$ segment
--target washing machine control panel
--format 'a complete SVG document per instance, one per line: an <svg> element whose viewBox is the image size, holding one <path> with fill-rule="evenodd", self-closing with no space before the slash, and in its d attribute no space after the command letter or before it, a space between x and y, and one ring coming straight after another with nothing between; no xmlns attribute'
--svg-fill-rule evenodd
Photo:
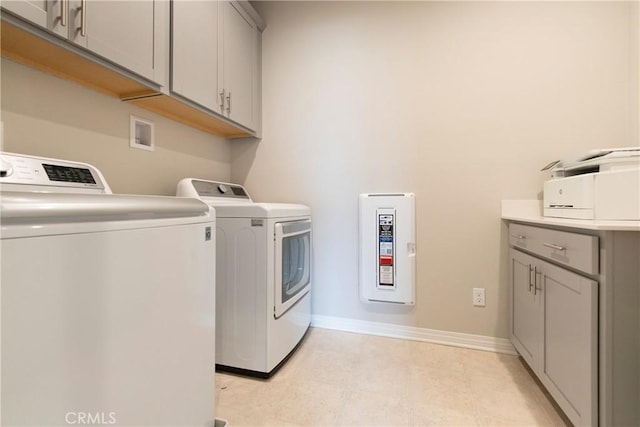
<svg viewBox="0 0 640 427"><path fill-rule="evenodd" d="M50 187L59 187L104 190L105 186L102 181L98 172L90 164L76 163L9 153L0 153L0 183L4 184L25 185L32 185Z"/></svg>

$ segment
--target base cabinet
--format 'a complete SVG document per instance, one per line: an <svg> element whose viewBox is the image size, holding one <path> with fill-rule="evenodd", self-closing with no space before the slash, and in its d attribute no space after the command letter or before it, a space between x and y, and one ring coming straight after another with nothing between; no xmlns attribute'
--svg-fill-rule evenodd
<svg viewBox="0 0 640 427"><path fill-rule="evenodd" d="M592 426L598 424L598 282L540 258L512 247L510 252L511 296L511 342L575 426ZM583 247L569 248L558 243L562 238L551 235L551 240L544 248L554 244L559 257L571 260L571 251L591 250ZM532 227L526 234L521 230L513 235L534 240L536 232Z"/></svg>
<svg viewBox="0 0 640 427"><path fill-rule="evenodd" d="M543 296L542 289L535 293L532 290L532 275L535 258L516 250L511 250L511 281L512 285L511 294L511 341L521 356L534 371L538 371L543 351L542 345L543 339Z"/></svg>
<svg viewBox="0 0 640 427"><path fill-rule="evenodd" d="M543 353L539 375L540 379L575 425L597 425L598 408L597 393L598 388L597 373L597 353L598 335L597 320L598 283L574 273L542 261L538 263L540 271L538 287L545 290L543 297L543 322L544 328L542 349Z"/></svg>

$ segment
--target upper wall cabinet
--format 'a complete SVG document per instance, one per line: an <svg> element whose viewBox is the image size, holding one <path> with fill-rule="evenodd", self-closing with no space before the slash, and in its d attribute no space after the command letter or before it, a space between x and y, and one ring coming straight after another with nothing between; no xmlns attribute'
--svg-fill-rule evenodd
<svg viewBox="0 0 640 427"><path fill-rule="evenodd" d="M3 56L81 84L182 123L225 138L260 137L260 42L264 23L248 1L154 0L118 1L114 0L1 0L0 48Z"/></svg>
<svg viewBox="0 0 640 427"><path fill-rule="evenodd" d="M3 8L35 24L53 31L53 27L50 23L64 17L66 27L66 14L62 0L48 2L44 0L39 1L23 0L6 0L1 3ZM57 17L53 9L56 3L59 11ZM59 24L60 29L65 27ZM62 35L65 36L64 32Z"/></svg>
<svg viewBox="0 0 640 427"><path fill-rule="evenodd" d="M171 64L172 68L171 83L172 92L217 113L221 113L222 98L218 98L218 85L219 5L217 1L171 1L171 23L172 27L171 50Z"/></svg>
<svg viewBox="0 0 640 427"><path fill-rule="evenodd" d="M163 72L165 68L161 64L154 61L159 49L154 49L154 39L159 30L165 28L154 20L161 6L162 1L107 1L83 0L81 1L69 1L69 9L73 10L75 5L76 13L71 12L72 22L69 36L72 41L110 60L154 81L162 84L166 83ZM162 30L159 36L163 36Z"/></svg>
<svg viewBox="0 0 640 427"><path fill-rule="evenodd" d="M223 49L221 85L224 98L224 114L231 119L254 129L256 124L256 111L255 107L257 100L258 54L257 48L258 40L258 30L243 9L230 2L224 2L220 5L224 8L223 31Z"/></svg>
<svg viewBox="0 0 640 427"><path fill-rule="evenodd" d="M171 87L172 93L219 114L252 131L256 131L259 126L260 103L258 89L259 57L258 48L260 34L257 25L241 5L235 2L180 1L172 1L172 23L171 58L172 70Z"/></svg>
<svg viewBox="0 0 640 427"><path fill-rule="evenodd" d="M166 78L162 41L165 36L166 25L163 21L166 16L167 3L160 0L132 1L68 0L43 0L39 1L19 0L2 1L3 8L30 22L46 29L56 35L160 85L164 85Z"/></svg>

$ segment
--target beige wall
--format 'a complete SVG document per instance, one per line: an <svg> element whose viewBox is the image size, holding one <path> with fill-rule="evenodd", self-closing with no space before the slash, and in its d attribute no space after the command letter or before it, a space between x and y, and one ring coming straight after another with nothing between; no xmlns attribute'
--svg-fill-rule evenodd
<svg viewBox="0 0 640 427"><path fill-rule="evenodd" d="M232 179L245 183L256 200L309 203L314 212L314 270L313 311L318 314L501 337L508 337L506 266L501 260L504 229L500 219L501 199L539 199L544 175L538 170L550 161L593 148L637 144L630 135L634 121L629 93L632 87L631 47L630 4L617 2L255 2L268 26L263 35L263 139L259 144L237 142L232 145ZM358 299L357 195L362 192L387 192L391 191L415 192L417 201L417 304L413 309L363 304ZM486 308L472 307L472 287L486 287Z"/></svg>
<svg viewBox="0 0 640 427"><path fill-rule="evenodd" d="M175 187L178 180L187 176L224 180L228 180L230 176L230 143L225 140L177 123L118 100L87 89L74 83L59 79L3 58L1 64L2 82L1 103L5 151L80 161L92 164L101 170L114 192L118 193L175 195ZM155 152L129 148L129 132L130 114L155 121Z"/></svg>
<svg viewBox="0 0 640 427"><path fill-rule="evenodd" d="M631 141L636 143L632 145L640 145L640 1L632 1L631 8L629 28L629 42L630 52L629 57L630 75L637 77L631 79L630 102L631 125L630 132Z"/></svg>
<svg viewBox="0 0 640 427"><path fill-rule="evenodd" d="M115 192L171 195L178 179L188 176L244 182L256 200L308 203L314 210L315 264L313 302L314 313L501 337L507 337L507 296L506 267L501 261L504 227L499 219L500 199L539 198L544 175L537 171L547 162L594 147L638 145L638 4L619 2L281 2L255 2L268 25L263 37L263 140L259 142L226 141L2 58L1 109L5 150L89 162L100 168ZM357 290L357 195L362 192L415 191L417 200L417 306L409 309L360 303ZM156 151L152 153L129 148L129 114L156 121ZM487 288L487 308L471 307L472 287Z"/></svg>

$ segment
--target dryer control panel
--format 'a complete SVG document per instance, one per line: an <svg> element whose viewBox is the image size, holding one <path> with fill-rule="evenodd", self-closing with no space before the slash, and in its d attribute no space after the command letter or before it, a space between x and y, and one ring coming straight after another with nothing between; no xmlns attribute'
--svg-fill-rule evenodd
<svg viewBox="0 0 640 427"><path fill-rule="evenodd" d="M176 195L184 197L194 197L202 199L209 198L213 198L221 200L227 200L236 202L240 200L251 201L251 199L245 188L241 185L224 182L210 181L192 178L185 178L178 183Z"/></svg>

